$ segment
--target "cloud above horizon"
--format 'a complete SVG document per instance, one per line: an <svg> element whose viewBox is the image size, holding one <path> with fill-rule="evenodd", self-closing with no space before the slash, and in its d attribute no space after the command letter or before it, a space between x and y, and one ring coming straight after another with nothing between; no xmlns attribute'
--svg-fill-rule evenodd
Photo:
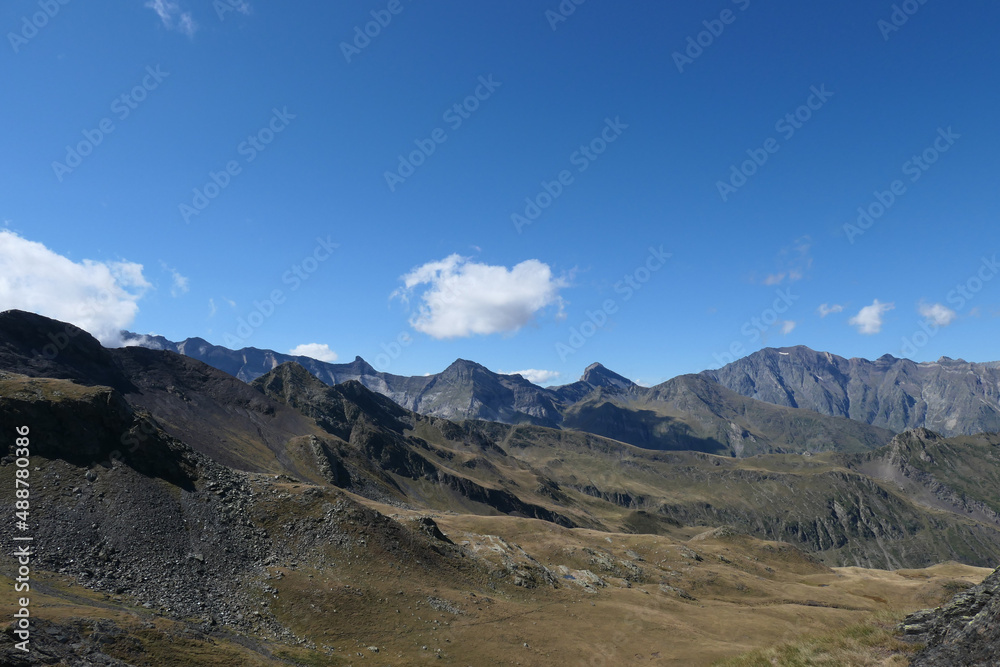
<svg viewBox="0 0 1000 667"><path fill-rule="evenodd" d="M560 373L556 371L531 369L516 371L508 373L502 373L508 375L520 375L533 384L540 385L550 382L560 376Z"/></svg>
<svg viewBox="0 0 1000 667"><path fill-rule="evenodd" d="M838 304L828 305L827 303L823 303L818 307L817 311L822 319L831 314L843 312L845 306Z"/></svg>
<svg viewBox="0 0 1000 667"><path fill-rule="evenodd" d="M143 275L143 265L132 262L100 262L86 259L76 262L49 249L41 243L28 240L9 230L0 230L0 310L20 309L74 324L93 335L106 346L117 346L121 344L120 330L129 328L138 312L138 301L151 286Z"/></svg>
<svg viewBox="0 0 1000 667"><path fill-rule="evenodd" d="M339 358L336 352L331 349L328 344L309 343L299 345L289 351L289 354L293 356L302 356L307 357L321 361L331 363L335 361Z"/></svg>
<svg viewBox="0 0 1000 667"><path fill-rule="evenodd" d="M172 284L170 292L173 297L179 297L189 291L189 278L182 275L175 269L161 261L161 266L171 277Z"/></svg>
<svg viewBox="0 0 1000 667"><path fill-rule="evenodd" d="M400 278L404 285L390 296L408 303L412 297L419 300L418 311L408 320L413 328L436 339L445 339L515 332L535 319L546 307L557 305L561 313L562 300L558 292L568 284L565 279L554 277L551 268L537 259L529 259L509 268L475 262L454 253L444 259L419 266Z"/></svg>
<svg viewBox="0 0 1000 667"><path fill-rule="evenodd" d="M856 327L859 333L866 335L871 335L879 333L882 327L885 313L895 308L894 303L882 303L875 299L872 304L863 308L854 316L849 320L849 324Z"/></svg>
<svg viewBox="0 0 1000 667"><path fill-rule="evenodd" d="M920 315L930 322L940 327L944 327L950 325L957 317L957 312L939 303L929 304L925 303L921 303L918 308Z"/></svg>

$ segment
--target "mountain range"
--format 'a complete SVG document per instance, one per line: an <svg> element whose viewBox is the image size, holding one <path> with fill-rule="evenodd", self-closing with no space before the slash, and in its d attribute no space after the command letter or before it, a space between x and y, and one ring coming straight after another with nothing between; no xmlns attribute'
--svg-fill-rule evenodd
<svg viewBox="0 0 1000 667"><path fill-rule="evenodd" d="M353 664L365 656L400 665L444 660L443 664L486 664L516 648L523 664L579 664L599 650L615 665L666 656L693 665L881 609L918 608L985 576L1000 551L1000 434L946 436L921 428L896 435L867 423L745 397L700 374L644 389L596 364L571 386L542 389L465 361L424 382L443 396L508 382L552 399L558 424L453 419L409 409L351 377L328 383L304 365L288 360L247 382L190 356L135 346L110 349L71 325L21 311L0 312L0 413L5 423L31 425L31 534L39 545L32 561L37 643L45 658L21 663L10 633L0 633L0 659L10 664ZM13 581L16 562L0 555L0 579ZM0 494L14 497L14 474L0 474ZM0 465L8 473L16 466L12 448ZM663 627L685 628L666 642ZM638 444L600 434L612 429ZM892 575L857 568L898 570Z"/></svg>
<svg viewBox="0 0 1000 667"><path fill-rule="evenodd" d="M923 427L947 435L969 434L1000 431L1000 362L976 363L942 357L938 361L920 363L885 355L874 361L855 358L847 359L801 346L761 350L716 370L702 374L742 395L775 404L807 409L828 415L845 417L898 432Z"/></svg>
<svg viewBox="0 0 1000 667"><path fill-rule="evenodd" d="M56 430L41 440L76 463L115 454L141 470L182 485L193 484L183 462L166 453L172 440L229 469L331 485L383 503L532 517L564 526L622 530L642 511L667 524L732 525L763 538L789 541L841 564L896 566L936 563L941 555L978 564L988 561L993 542L1000 548L1000 504L991 497L995 436L945 440L924 428L899 435L851 420L744 398L701 375L683 376L653 388L641 388L598 366L590 367L581 382L547 391L585 396L564 409L564 427L468 419L454 420L410 410L350 378L329 386L297 362L284 362L249 384L186 355L132 346L108 350L79 329L56 355L39 355L40 343L57 337L68 325L22 311L0 313L0 366L10 387L32 387L4 394L3 405L15 421L35 422L43 432L70 420L75 436ZM472 369L471 387L497 376L478 365L456 364L429 383L455 383L458 370ZM951 531L962 539L941 539L925 531L943 521L923 507L955 514ZM94 432L140 430L120 439L115 451L96 447ZM66 409L76 406L53 421L29 410ZM961 468L958 463L965 456L983 467ZM981 527L967 534L966 519L971 517ZM732 449L740 439L748 444L738 457ZM927 468L925 459L949 463L941 468ZM141 428L157 433L160 439L143 437ZM881 485L889 484L898 491L887 495ZM599 431L617 429L614 439Z"/></svg>
<svg viewBox="0 0 1000 667"><path fill-rule="evenodd" d="M165 339L122 332L127 344L177 352L200 360L248 382L285 362L296 361L328 385L354 379L402 406L420 413L452 419L472 419L581 429L646 447L665 449L696 449L713 453L728 452L738 456L766 451L791 451L803 449L802 431L790 432L790 421L808 422L814 437L805 448L864 448L885 443L892 434L920 426L948 436L1000 431L1000 362L973 363L945 358L933 363L918 363L886 355L875 361L841 357L802 346L761 350L722 368L678 377L653 387L643 387L601 365L592 363L578 382L556 387L540 387L517 375L497 374L474 362L459 359L438 375L408 377L379 372L361 358L342 365L252 348L229 350L196 338L175 343ZM877 428L857 430L816 416L844 418ZM842 443L821 442L829 431L852 432ZM774 411L761 403L811 412Z"/></svg>

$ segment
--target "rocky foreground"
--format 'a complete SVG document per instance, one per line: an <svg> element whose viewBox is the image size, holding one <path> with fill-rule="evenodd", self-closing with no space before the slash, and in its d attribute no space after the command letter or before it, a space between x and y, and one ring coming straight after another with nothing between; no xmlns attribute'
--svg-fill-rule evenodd
<svg viewBox="0 0 1000 667"><path fill-rule="evenodd" d="M959 665L970 667L992 667L1000 664L1000 567L979 585L957 594L950 602L941 607L919 611L907 617L902 626L903 632L910 638L927 644L927 648L920 652L911 663L911 667L952 667Z"/></svg>

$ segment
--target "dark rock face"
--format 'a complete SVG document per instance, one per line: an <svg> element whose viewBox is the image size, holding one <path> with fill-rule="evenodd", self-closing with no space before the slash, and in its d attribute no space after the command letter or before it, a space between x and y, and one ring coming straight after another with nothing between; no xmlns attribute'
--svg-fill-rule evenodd
<svg viewBox="0 0 1000 667"><path fill-rule="evenodd" d="M916 656L911 663L912 667L953 667L959 665L967 667L994 667L1000 663L1000 568L979 585L958 594L947 604L936 609L919 611L907 617L900 628L908 639L925 643L927 647Z"/></svg>
<svg viewBox="0 0 1000 667"><path fill-rule="evenodd" d="M132 667L129 663L106 654L101 642L125 634L112 620L100 620L89 627L78 620L71 623L57 624L42 618L34 618L32 622L33 627L31 650L26 652L14 647L18 640L11 627L0 633L0 664L9 667L33 667L41 665L90 665L106 667Z"/></svg>
<svg viewBox="0 0 1000 667"><path fill-rule="evenodd" d="M910 428L925 427L947 436L1000 431L1000 362L972 363L944 357L933 363L918 363L885 355L874 361L856 358L848 359L798 346L789 348L764 349L717 370L705 371L704 375L742 395L779 405L804 408L825 414L845 417L899 432Z"/></svg>

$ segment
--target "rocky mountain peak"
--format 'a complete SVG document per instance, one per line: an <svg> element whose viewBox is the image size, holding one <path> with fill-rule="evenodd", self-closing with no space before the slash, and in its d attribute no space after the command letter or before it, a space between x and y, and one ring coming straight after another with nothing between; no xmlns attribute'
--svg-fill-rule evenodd
<svg viewBox="0 0 1000 667"><path fill-rule="evenodd" d="M581 381L597 387L605 387L612 386L626 389L635 386L632 381L608 369L599 363L593 363L585 369Z"/></svg>
<svg viewBox="0 0 1000 667"><path fill-rule="evenodd" d="M490 372L485 367L473 361L462 359L456 359L453 363L448 366L440 375L467 375L479 371L483 371Z"/></svg>

